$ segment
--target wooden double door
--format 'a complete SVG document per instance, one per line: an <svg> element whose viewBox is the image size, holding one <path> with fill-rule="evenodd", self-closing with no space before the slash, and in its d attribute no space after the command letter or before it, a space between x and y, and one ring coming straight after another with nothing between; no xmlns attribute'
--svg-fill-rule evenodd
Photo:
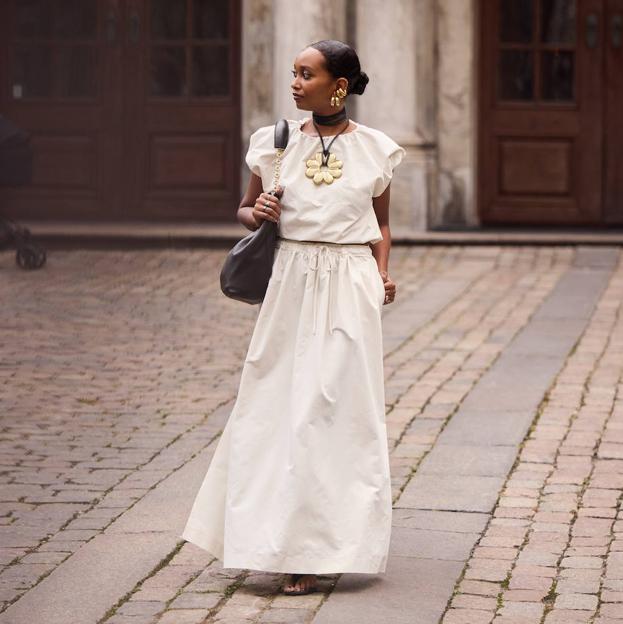
<svg viewBox="0 0 623 624"><path fill-rule="evenodd" d="M239 81L240 71L240 4L238 0L3 0L0 4L0 113L31 133L34 151L34 178L31 187L2 190L1 213L12 218L98 220L233 220L239 197L240 109Z"/></svg>
<svg viewBox="0 0 623 624"><path fill-rule="evenodd" d="M623 0L482 0L479 4L481 26L479 60L480 83L479 104L479 198L481 220L484 224L623 225Z"/></svg>

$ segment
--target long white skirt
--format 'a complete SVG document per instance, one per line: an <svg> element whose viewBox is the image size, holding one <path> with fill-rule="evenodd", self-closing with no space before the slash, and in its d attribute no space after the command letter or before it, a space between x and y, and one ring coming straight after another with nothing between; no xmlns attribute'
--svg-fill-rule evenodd
<svg viewBox="0 0 623 624"><path fill-rule="evenodd" d="M278 239L271 279L255 325L241 375L238 395L190 514L181 537L212 553L225 567L280 572L322 574L344 572L385 573L391 529L392 502L385 416L381 313L384 296L384 284L369 246L306 242Z"/></svg>

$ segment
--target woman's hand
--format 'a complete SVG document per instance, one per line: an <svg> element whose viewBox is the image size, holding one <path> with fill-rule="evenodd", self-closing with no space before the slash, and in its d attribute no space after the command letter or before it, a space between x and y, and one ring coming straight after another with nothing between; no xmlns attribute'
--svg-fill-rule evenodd
<svg viewBox="0 0 623 624"><path fill-rule="evenodd" d="M396 284L392 281L387 272L388 271L379 271L379 272L383 280L385 288L385 294L384 305L393 302L395 298L396 290Z"/></svg>
<svg viewBox="0 0 623 624"><path fill-rule="evenodd" d="M257 198L252 210L252 215L259 227L263 220L270 220L276 223L278 223L282 208L280 200L283 193L283 189L281 186L277 186L276 190L277 194L275 195L266 192L262 192Z"/></svg>

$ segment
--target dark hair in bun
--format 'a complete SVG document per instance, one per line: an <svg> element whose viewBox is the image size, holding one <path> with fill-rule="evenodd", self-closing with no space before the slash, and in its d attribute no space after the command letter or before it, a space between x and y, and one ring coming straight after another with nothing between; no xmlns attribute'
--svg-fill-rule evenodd
<svg viewBox="0 0 623 624"><path fill-rule="evenodd" d="M349 88L349 92L357 95L362 94L365 90L366 86L369 81L369 77L366 73L362 71L359 75L354 84Z"/></svg>
<svg viewBox="0 0 623 624"><path fill-rule="evenodd" d="M358 55L352 47L338 40L322 40L309 45L322 53L325 58L326 69L335 79L343 77L348 80L348 86L347 93L359 95L363 94L369 79L366 73L361 71Z"/></svg>

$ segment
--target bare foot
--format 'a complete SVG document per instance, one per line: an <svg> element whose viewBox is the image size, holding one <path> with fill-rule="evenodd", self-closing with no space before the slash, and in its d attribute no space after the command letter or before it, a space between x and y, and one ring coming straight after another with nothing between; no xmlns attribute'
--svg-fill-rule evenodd
<svg viewBox="0 0 623 624"><path fill-rule="evenodd" d="M290 595L300 595L310 593L317 589L316 584L317 576L313 574L308 575L292 574L288 580L283 586L283 593Z"/></svg>

